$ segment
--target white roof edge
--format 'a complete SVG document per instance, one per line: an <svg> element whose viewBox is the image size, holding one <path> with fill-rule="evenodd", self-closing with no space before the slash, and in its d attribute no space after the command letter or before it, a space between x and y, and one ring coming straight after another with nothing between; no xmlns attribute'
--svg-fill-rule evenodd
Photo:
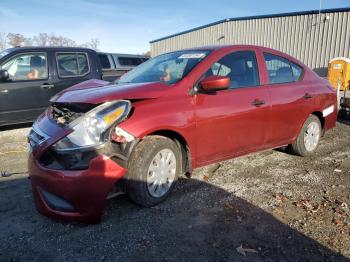
<svg viewBox="0 0 350 262"><path fill-rule="evenodd" d="M343 60L347 62L348 63L350 63L350 59L345 57L337 57L332 59L328 62L330 63L336 60Z"/></svg>

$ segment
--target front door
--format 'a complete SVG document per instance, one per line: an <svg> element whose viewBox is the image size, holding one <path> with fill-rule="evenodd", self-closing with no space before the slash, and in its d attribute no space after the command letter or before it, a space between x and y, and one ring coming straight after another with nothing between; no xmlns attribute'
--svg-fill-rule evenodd
<svg viewBox="0 0 350 262"><path fill-rule="evenodd" d="M263 147L266 140L269 123L270 105L268 87L264 86L260 86L258 67L254 51L237 51L225 56L215 63L203 77L213 75L228 76L231 81L230 89L219 91L215 93L198 93L195 97L195 104L197 143L196 149L198 165L203 165L258 149Z"/></svg>
<svg viewBox="0 0 350 262"><path fill-rule="evenodd" d="M5 82L0 82L0 125L15 123L28 122L34 120L47 107L50 96L48 91L49 85L48 57L46 52L29 52L15 55L0 65L1 69L7 70L10 76L9 80Z"/></svg>

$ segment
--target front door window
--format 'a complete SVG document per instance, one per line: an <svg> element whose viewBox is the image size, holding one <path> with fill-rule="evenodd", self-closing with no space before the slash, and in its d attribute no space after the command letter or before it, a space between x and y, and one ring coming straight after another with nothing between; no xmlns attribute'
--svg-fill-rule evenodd
<svg viewBox="0 0 350 262"><path fill-rule="evenodd" d="M24 54L17 55L4 63L0 69L7 70L10 76L10 80L15 81L22 81L35 80L46 79L48 78L47 61L47 57L45 53L28 53Z"/></svg>
<svg viewBox="0 0 350 262"><path fill-rule="evenodd" d="M230 78L231 82L230 87L231 89L243 87L255 86L259 86L259 79L258 68L254 51L238 51L227 55L223 57L218 61L212 65L210 69L206 72L205 76L215 75L220 76L226 76Z"/></svg>

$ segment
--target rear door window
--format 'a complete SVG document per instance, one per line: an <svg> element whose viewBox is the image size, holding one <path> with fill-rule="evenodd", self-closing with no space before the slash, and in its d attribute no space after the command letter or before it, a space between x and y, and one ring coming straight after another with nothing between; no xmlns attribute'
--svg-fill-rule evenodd
<svg viewBox="0 0 350 262"><path fill-rule="evenodd" d="M89 65L86 54L77 54L78 68L78 74L81 75L85 75L85 74L89 73Z"/></svg>
<svg viewBox="0 0 350 262"><path fill-rule="evenodd" d="M298 65L295 64L291 62L292 69L294 81L296 81L300 80L301 77L303 73L303 69Z"/></svg>
<svg viewBox="0 0 350 262"><path fill-rule="evenodd" d="M65 78L70 77L76 77L83 76L89 73L90 71L87 55L86 53L69 53L64 52L60 53L56 53L56 56L58 72L59 77Z"/></svg>
<svg viewBox="0 0 350 262"><path fill-rule="evenodd" d="M30 53L20 54L15 56L0 66L1 69L7 70L9 74L12 81L20 81L46 79L48 78L47 57L47 53L38 52L40 53Z"/></svg>
<svg viewBox="0 0 350 262"><path fill-rule="evenodd" d="M286 83L298 81L301 77L303 71L301 67L292 62L285 58L275 55L268 53L264 53L265 62L267 69L268 73L269 81L270 84L279 83Z"/></svg>

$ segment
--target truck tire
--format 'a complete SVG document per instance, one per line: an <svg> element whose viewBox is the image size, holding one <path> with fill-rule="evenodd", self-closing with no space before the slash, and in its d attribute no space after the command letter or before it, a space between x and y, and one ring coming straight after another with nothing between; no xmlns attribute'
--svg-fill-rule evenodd
<svg viewBox="0 0 350 262"><path fill-rule="evenodd" d="M317 148L319 144L322 132L321 124L319 119L318 117L314 115L310 115L304 124L296 140L291 146L292 153L296 155L303 156L308 156L312 154Z"/></svg>
<svg viewBox="0 0 350 262"><path fill-rule="evenodd" d="M142 140L136 147L130 157L128 167L128 173L126 177L126 190L129 197L133 202L146 207L154 206L166 199L172 190L178 177L181 172L181 156L179 148L173 140L162 136L149 136Z"/></svg>

